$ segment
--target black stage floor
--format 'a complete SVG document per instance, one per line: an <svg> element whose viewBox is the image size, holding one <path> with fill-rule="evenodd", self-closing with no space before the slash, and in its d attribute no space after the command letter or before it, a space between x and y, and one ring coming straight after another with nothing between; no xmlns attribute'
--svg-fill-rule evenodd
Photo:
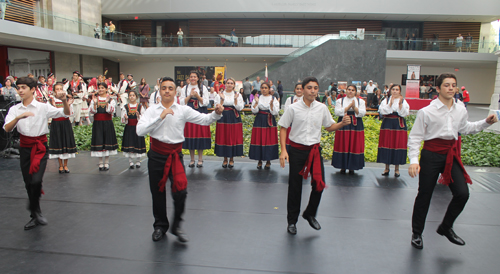
<svg viewBox="0 0 500 274"><path fill-rule="evenodd" d="M189 243L181 244L170 232L161 242L152 242L151 237L153 219L145 158L141 169L129 170L127 160L122 157L111 157L111 170L99 173L96 160L87 153L82 153L70 161L71 174L57 174L57 161L50 160L45 177L42 209L50 224L24 232L23 227L30 217L26 209L27 198L17 159L0 159L1 190L0 195L0 273L427 273L498 273L500 266L500 217L499 174L495 172L471 172L474 183L471 187L471 197L465 210L456 223L455 230L468 244L462 247L454 245L435 232L451 196L450 191L440 184L436 189L427 220L423 250L417 250L410 246L412 208L417 189L417 179L411 179L403 169L401 178L381 177L382 167L368 167L354 175L342 175L330 165L326 167L327 188L324 193L317 218L323 228L315 232L302 218L297 225L298 233L295 237L286 232L287 168L281 169L275 161L271 170L257 170L255 162L237 161L234 170L221 168L219 159L206 160L203 168L188 168L188 200L183 227L191 239ZM310 186L304 181L303 206L308 199ZM172 212L170 195L168 196L169 216Z"/></svg>

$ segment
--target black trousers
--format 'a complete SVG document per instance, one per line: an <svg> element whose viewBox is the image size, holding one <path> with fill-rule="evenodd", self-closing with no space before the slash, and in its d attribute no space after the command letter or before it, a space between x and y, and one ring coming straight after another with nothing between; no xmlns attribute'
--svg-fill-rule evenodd
<svg viewBox="0 0 500 274"><path fill-rule="evenodd" d="M47 163L48 155L48 148L46 142L45 145L47 151L44 156L40 162L40 166L39 171L31 175L30 176L29 172L31 161L31 152L32 148L26 148L22 147L19 149L20 153L20 165L26 190L28 195L29 201L28 210L31 212L41 212L40 205L40 201L42 186L43 177L45 172Z"/></svg>
<svg viewBox="0 0 500 274"><path fill-rule="evenodd" d="M367 96L366 106L369 107L371 106L373 99L375 95L375 93L368 93Z"/></svg>
<svg viewBox="0 0 500 274"><path fill-rule="evenodd" d="M149 173L150 189L152 196L153 213L155 220L153 225L155 229L159 228L164 232L168 231L169 225L166 209L166 197L167 187L164 192L160 192L158 184L163 176L165 164L169 156L162 155L152 150L149 150L148 155L148 167ZM173 228L174 230L178 228L182 219L182 214L184 213L186 196L187 196L187 190L176 192L171 194L173 199L174 209L174 219ZM172 186L173 180L173 176L171 171L168 177ZM184 167L182 152L178 154Z"/></svg>
<svg viewBox="0 0 500 274"><path fill-rule="evenodd" d="M288 224L296 224L300 213L301 198L302 196L302 187L303 177L299 173L303 168L309 156L310 151L303 151L290 146L288 151L289 159L289 181L287 205L287 216ZM309 202L303 214L306 216L311 216L316 217L318 207L321 199L322 192L317 192L315 184L312 184L312 189L310 195ZM325 180L323 159L321 156L321 169L323 181ZM321 154L321 147L320 152Z"/></svg>
<svg viewBox="0 0 500 274"><path fill-rule="evenodd" d="M436 153L426 150L422 150L420 162L419 187L413 210L412 225L413 233L421 235L424 229L426 217L429 209L431 198L439 176L444 170L446 162L446 155ZM448 186L452 192L453 197L448 207L441 225L444 229L452 228L455 220L463 210L469 198L469 190L462 171L458 163L454 161L451 172L453 182Z"/></svg>

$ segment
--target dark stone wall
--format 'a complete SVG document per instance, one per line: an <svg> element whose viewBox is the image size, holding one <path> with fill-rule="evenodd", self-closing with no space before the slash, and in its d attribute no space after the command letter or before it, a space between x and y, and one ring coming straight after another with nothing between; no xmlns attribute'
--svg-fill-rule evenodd
<svg viewBox="0 0 500 274"><path fill-rule="evenodd" d="M281 80L285 91L293 91L296 82L310 76L315 76L319 81L320 91L326 90L331 82L347 81L349 85L352 81L369 81L370 79L378 83L380 88L384 84L385 78L386 58L387 46L386 41L364 40L331 40L306 53L299 57L269 72L269 77L275 84L277 80Z"/></svg>

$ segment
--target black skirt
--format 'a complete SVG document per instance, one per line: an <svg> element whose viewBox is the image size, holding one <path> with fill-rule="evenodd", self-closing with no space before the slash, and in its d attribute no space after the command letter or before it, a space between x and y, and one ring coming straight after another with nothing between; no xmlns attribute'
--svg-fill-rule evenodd
<svg viewBox="0 0 500 274"><path fill-rule="evenodd" d="M112 155L117 154L118 145L117 142L116 134L112 120L105 120L103 121L94 121L92 131L91 152L91 156L96 157L100 157Z"/></svg>
<svg viewBox="0 0 500 274"><path fill-rule="evenodd" d="M73 132L71 123L69 119L61 120L53 119L51 123L50 129L49 152L49 158L54 159L58 158L61 159L65 159L74 158L77 151L75 143L74 133Z"/></svg>
<svg viewBox="0 0 500 274"><path fill-rule="evenodd" d="M123 139L122 144L122 150L125 156L126 156L130 153L139 154L139 155L147 153L146 152L145 138L143 137L138 136L136 132L136 126L128 125L126 125L124 129Z"/></svg>

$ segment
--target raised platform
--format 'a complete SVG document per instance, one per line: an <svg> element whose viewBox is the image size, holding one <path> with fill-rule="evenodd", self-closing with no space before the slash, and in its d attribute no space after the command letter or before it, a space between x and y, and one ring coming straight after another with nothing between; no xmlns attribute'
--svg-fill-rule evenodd
<svg viewBox="0 0 500 274"><path fill-rule="evenodd" d="M286 232L286 207L288 166L282 170L274 160L271 170L256 170L256 162L245 159L236 159L235 169L221 169L221 159L212 157L206 159L203 168L187 168L187 175L189 179L187 205L183 227L190 237L190 243L181 244L169 232L166 239L155 243L151 239L153 221L147 171L147 159L142 160L142 169L129 170L127 159L117 156L111 157L111 170L99 173L96 160L85 151L69 162L71 174L57 174L57 161L50 160L45 176L44 191L41 206L50 224L24 232L23 227L30 217L26 209L27 197L17 159L0 159L1 190L0 195L0 273L264 273L497 273L499 268L500 206L499 169L468 168L474 183L471 187L471 197L465 210L456 222L455 230L468 244L463 247L455 246L435 232L451 197L450 191L442 185L437 186L427 220L423 250L417 250L410 246L412 208L417 189L417 179L410 178L404 168L400 178L381 176L381 164L372 164L353 175L343 175L326 163L326 181L328 186L323 195L317 216L323 230L315 231L301 218L298 223L298 235L292 236ZM303 210L311 187L304 181ZM172 212L172 200L168 194L169 216Z"/></svg>

